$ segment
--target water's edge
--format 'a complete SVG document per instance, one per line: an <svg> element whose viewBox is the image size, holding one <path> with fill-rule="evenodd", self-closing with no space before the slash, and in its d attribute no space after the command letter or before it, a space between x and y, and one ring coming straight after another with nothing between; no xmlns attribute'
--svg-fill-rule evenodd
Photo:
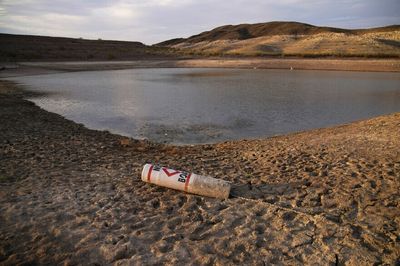
<svg viewBox="0 0 400 266"><path fill-rule="evenodd" d="M141 139L178 144L215 143L229 140L256 139L319 128L329 127L400 111L400 91L397 87L400 83L400 74L391 73L372 73L291 71L275 70L201 69L135 69L112 71L77 72L26 77L9 78L41 95L28 99L47 110L58 113L67 118L93 129L108 130L115 133Z"/></svg>

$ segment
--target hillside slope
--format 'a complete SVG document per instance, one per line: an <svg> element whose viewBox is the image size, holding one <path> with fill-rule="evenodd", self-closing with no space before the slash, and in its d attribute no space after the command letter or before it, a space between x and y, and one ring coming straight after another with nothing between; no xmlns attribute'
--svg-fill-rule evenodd
<svg viewBox="0 0 400 266"><path fill-rule="evenodd" d="M40 36L24 35L0 34L0 61L19 61L24 60L28 61L43 60L121 60L132 59L153 58L170 56L172 52L168 48L147 46L140 42L115 41L101 40L90 40L84 39Z"/></svg>
<svg viewBox="0 0 400 266"><path fill-rule="evenodd" d="M396 25L377 28L352 30L328 27L320 27L302 23L294 22L271 22L267 23L231 25L219 27L187 38L173 39L157 44L157 46L179 48L190 54L217 55L243 55L247 56L264 55L287 55L310 56L356 56L379 57L400 57L400 26Z"/></svg>

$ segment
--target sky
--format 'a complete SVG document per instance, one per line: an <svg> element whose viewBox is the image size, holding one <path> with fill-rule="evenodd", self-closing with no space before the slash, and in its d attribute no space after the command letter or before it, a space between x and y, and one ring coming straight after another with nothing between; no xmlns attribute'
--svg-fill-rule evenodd
<svg viewBox="0 0 400 266"><path fill-rule="evenodd" d="M138 41L148 44L152 44L173 38L186 37L220 26L230 24L253 23L273 21L296 21L321 26L329 26L347 28L365 28L389 25L400 24L400 0L269 0L226 0L222 1L200 0L89 0L82 1L71 0L0 0L0 32L5 33L73 37L78 38Z"/></svg>

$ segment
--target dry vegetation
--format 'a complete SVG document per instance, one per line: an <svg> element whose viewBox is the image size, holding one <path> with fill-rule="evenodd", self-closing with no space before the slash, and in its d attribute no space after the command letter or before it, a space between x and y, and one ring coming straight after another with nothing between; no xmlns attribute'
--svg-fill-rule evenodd
<svg viewBox="0 0 400 266"><path fill-rule="evenodd" d="M245 24L234 26L225 26L184 39L175 39L158 44L161 46L166 46L181 49L189 54L214 55L269 56L289 56L312 57L337 56L342 57L400 57L400 26L394 26L364 30L349 30L314 26L306 24L290 22L272 22L274 23L252 24Z"/></svg>

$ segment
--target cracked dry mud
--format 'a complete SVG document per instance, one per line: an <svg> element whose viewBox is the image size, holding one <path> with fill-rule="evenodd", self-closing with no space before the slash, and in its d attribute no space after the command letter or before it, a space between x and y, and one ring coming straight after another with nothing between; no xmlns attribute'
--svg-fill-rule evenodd
<svg viewBox="0 0 400 266"><path fill-rule="evenodd" d="M336 127L259 140L227 142L213 145L171 146L130 139L105 132L91 130L41 109L23 98L28 92L20 90L10 83L0 82L0 265L26 264L103 265L157 265L161 264L228 265L267 265L272 264L307 265L363 265L384 264L391 265L400 263L400 200L400 113L394 114ZM233 197L226 201L186 194L140 182L140 170L146 162L154 163L225 179L234 183Z"/></svg>

